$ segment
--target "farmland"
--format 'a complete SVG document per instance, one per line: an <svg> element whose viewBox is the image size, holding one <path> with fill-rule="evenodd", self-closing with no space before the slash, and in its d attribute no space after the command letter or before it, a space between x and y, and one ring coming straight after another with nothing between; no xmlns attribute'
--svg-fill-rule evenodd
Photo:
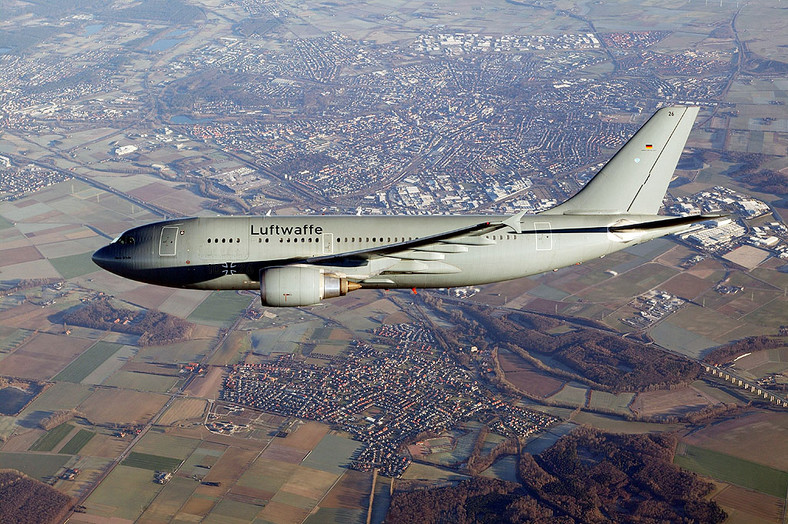
<svg viewBox="0 0 788 524"><path fill-rule="evenodd" d="M32 451L52 451L60 441L73 431L74 426L65 422L49 431L33 444L30 449Z"/></svg>
<svg viewBox="0 0 788 524"><path fill-rule="evenodd" d="M136 452L131 452L128 457L121 463L125 466L127 466L155 471L174 471L182 462L182 460L169 457Z"/></svg>
<svg viewBox="0 0 788 524"><path fill-rule="evenodd" d="M95 432L85 429L81 429L60 449L59 453L64 454L69 454L71 455L79 453L82 449L96 434Z"/></svg>
<svg viewBox="0 0 788 524"><path fill-rule="evenodd" d="M682 445L677 452L674 462L681 467L717 479L777 497L783 497L788 489L788 473L771 467L759 464L722 453L690 445Z"/></svg>
<svg viewBox="0 0 788 524"><path fill-rule="evenodd" d="M85 351L54 378L56 380L78 383L88 376L119 350L123 345L103 341L99 341Z"/></svg>

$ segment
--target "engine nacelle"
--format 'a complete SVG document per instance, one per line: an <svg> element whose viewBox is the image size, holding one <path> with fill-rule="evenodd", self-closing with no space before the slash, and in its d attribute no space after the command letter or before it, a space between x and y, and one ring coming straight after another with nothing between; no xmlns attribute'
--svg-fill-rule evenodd
<svg viewBox="0 0 788 524"><path fill-rule="evenodd" d="M322 299L343 296L350 290L359 289L359 285L342 278L323 273L319 268L307 266L285 266L265 269L260 272L260 278L261 300L263 305L277 307L294 307L311 305L319 303Z"/></svg>

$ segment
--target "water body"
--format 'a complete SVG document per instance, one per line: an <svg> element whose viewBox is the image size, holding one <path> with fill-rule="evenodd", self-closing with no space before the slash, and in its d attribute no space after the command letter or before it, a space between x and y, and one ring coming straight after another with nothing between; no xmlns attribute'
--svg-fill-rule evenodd
<svg viewBox="0 0 788 524"><path fill-rule="evenodd" d="M12 49L7 47L0 47L0 54L5 54L9 53Z"/></svg>
<svg viewBox="0 0 788 524"><path fill-rule="evenodd" d="M179 43L185 39L179 38L171 38L169 39L163 39L158 41L146 48L149 51L158 52L167 50L175 46Z"/></svg>
<svg viewBox="0 0 788 524"><path fill-rule="evenodd" d="M12 416L17 414L35 395L35 392L24 391L15 387L7 387L0 390L0 414Z"/></svg>
<svg viewBox="0 0 788 524"><path fill-rule="evenodd" d="M84 34L86 36L91 36L99 32L105 26L102 24L90 24L85 27Z"/></svg>

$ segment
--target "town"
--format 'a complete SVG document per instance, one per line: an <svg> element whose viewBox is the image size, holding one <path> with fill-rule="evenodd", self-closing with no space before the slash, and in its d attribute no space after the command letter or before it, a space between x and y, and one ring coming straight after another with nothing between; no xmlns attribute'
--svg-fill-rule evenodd
<svg viewBox="0 0 788 524"><path fill-rule="evenodd" d="M440 433L453 428L461 421L482 419L492 423L492 427L501 434L525 438L556 423L558 418L517 406L491 393L448 353L435 347L433 336L427 328L410 324L382 325L375 333L378 338L374 346L356 340L346 356L334 357L310 353L311 360L320 359L321 363L308 363L305 359L286 354L260 364L239 364L234 366L225 381L220 399L282 415L328 423L347 432L366 445L351 466L364 471L378 467L382 475L400 477L412 460L401 448L419 435Z"/></svg>

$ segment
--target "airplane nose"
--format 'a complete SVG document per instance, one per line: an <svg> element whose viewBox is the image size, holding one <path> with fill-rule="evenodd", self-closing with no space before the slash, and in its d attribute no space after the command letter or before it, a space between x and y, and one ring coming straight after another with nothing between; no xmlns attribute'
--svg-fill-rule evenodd
<svg viewBox="0 0 788 524"><path fill-rule="evenodd" d="M95 264L103 269L110 271L112 270L112 266L115 259L111 251L111 246L104 246L95 252L92 256L92 260Z"/></svg>

